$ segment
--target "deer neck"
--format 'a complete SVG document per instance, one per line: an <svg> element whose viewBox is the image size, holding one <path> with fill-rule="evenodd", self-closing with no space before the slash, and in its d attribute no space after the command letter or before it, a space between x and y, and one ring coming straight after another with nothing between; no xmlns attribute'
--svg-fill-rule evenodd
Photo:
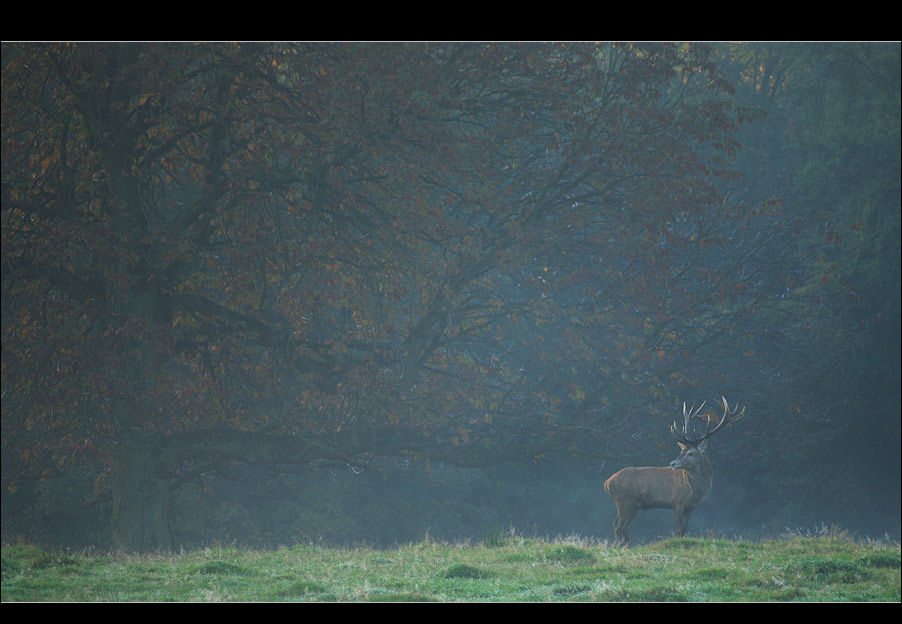
<svg viewBox="0 0 902 624"><path fill-rule="evenodd" d="M685 470L687 479L697 501L700 502L704 499L710 490L713 483L713 471L707 456L703 456L694 468L690 470Z"/></svg>

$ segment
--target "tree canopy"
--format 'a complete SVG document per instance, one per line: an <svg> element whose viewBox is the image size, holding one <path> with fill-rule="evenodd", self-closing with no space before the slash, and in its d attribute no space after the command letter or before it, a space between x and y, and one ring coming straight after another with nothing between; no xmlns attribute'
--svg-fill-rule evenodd
<svg viewBox="0 0 902 624"><path fill-rule="evenodd" d="M14 476L65 469L89 454L111 467L97 486L112 492L115 543L136 550L171 547L168 497L182 482L237 461L287 470L387 456L473 467L570 451L633 458L648 441L663 438L676 403L743 390L745 402L767 402L767 391L750 392L749 376L777 367L766 350L793 338L812 279L809 240L778 198L750 202L733 194L739 126L759 113L737 105L707 46L698 44L4 44L2 129L3 451L16 457Z"/></svg>

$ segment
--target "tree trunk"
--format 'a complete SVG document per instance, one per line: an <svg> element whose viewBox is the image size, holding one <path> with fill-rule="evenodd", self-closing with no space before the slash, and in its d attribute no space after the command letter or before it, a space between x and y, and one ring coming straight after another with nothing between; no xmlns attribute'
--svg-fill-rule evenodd
<svg viewBox="0 0 902 624"><path fill-rule="evenodd" d="M168 482L157 475L152 443L148 436L132 432L123 432L113 453L112 470L112 494L113 498L112 531L116 548L131 552L162 551L172 550L173 545L169 522L170 494Z"/></svg>

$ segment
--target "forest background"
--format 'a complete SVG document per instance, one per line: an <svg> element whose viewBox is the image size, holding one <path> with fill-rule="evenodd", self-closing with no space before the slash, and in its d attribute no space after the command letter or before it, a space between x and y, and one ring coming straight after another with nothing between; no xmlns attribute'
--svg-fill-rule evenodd
<svg viewBox="0 0 902 624"><path fill-rule="evenodd" d="M301 542L384 545L422 539L478 539L502 531L609 538L615 510L601 483L626 465L666 465L678 452L667 430L685 403L726 400L746 406L746 417L711 440L714 489L690 520L690 531L754 537L834 525L863 536L900 538L900 49L899 43L603 44L2 44L2 540L140 550L230 542L257 548ZM671 514L641 513L630 530L635 543L671 534Z"/></svg>

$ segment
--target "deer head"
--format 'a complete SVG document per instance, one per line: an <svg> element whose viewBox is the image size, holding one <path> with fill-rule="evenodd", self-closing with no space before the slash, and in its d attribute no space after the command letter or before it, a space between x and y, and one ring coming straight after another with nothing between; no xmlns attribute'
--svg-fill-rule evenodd
<svg viewBox="0 0 902 624"><path fill-rule="evenodd" d="M703 457L707 444L707 440L727 424L738 421L745 414L745 407L740 412L738 405L731 412L726 399L722 396L724 411L723 416L718 420L715 414L711 413L700 414L706 402L704 402L696 409L694 403L687 413L686 403L683 404L683 424L680 431L675 420L670 429L672 435L681 449L681 454L670 463L670 468L691 470L699 465L705 458ZM699 437L690 435L692 419L704 419L706 423L705 432ZM714 422L714 429L710 428Z"/></svg>

